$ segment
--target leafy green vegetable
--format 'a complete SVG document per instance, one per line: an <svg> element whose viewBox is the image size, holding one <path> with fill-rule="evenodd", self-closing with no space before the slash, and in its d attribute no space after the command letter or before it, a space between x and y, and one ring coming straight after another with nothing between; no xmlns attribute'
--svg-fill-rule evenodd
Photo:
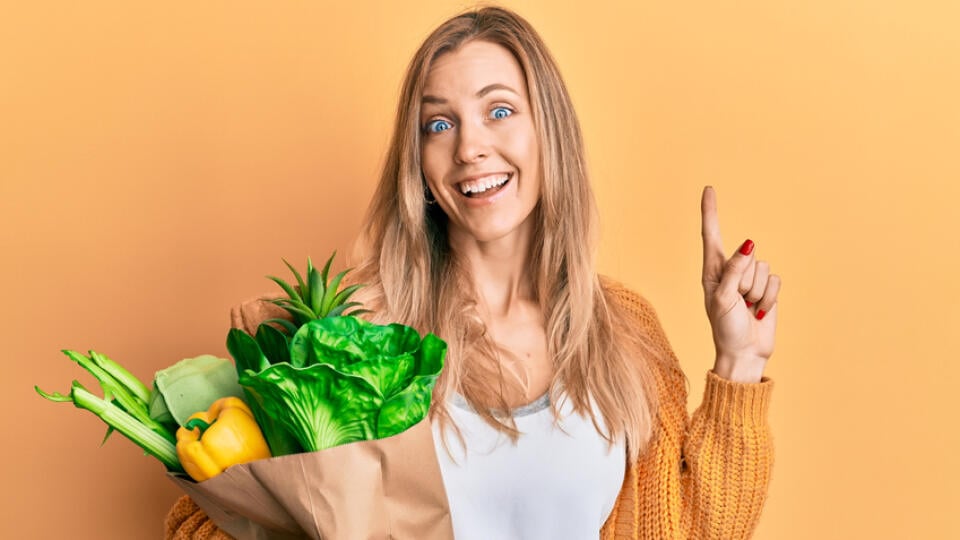
<svg viewBox="0 0 960 540"><path fill-rule="evenodd" d="M229 331L226 344L229 352L235 361L237 372L239 374L248 369L258 371L264 369L270 365L269 361L254 338L242 330L234 328Z"/></svg>
<svg viewBox="0 0 960 540"><path fill-rule="evenodd" d="M267 358L268 361L272 364L289 361L289 345L290 337L284 334L276 328L262 323L258 328L255 339L261 350Z"/></svg>
<svg viewBox="0 0 960 540"><path fill-rule="evenodd" d="M415 329L398 324L380 326L352 316L344 316L312 320L303 325L291 339L289 363L278 363L259 371L247 369L240 373L239 381L255 402L306 450L313 451L360 440L376 439L398 434L422 420L428 411L433 387L442 367L447 345L431 333L421 339ZM257 345L252 338L247 346ZM253 358L257 352L247 351Z"/></svg>
<svg viewBox="0 0 960 540"><path fill-rule="evenodd" d="M46 399L55 402L71 402L78 408L92 412L109 426L104 442L112 432L117 431L158 459L171 471L181 471L175 447L175 437L168 428L148 415L149 392L144 384L131 373L104 355L91 350L89 358L73 350L63 350L64 354L92 374L98 381L104 394L103 399L91 393L75 379L69 393L65 395L58 392L48 393L35 386L36 392Z"/></svg>
<svg viewBox="0 0 960 540"><path fill-rule="evenodd" d="M241 376L241 382L250 392L261 407L281 424L308 451L320 450L349 442L376 438L377 414L384 400L369 383L360 377L341 374L325 363L306 368L296 368L289 364L276 364L259 373L247 372Z"/></svg>
<svg viewBox="0 0 960 540"><path fill-rule="evenodd" d="M244 392L255 418L263 433L274 456L291 454L300 452L303 448L284 427L260 406L259 400L241 380L240 384L244 387ZM227 343L228 350L235 360L235 367L238 377L242 379L244 372L259 372L270 366L270 362L262 351L257 341L243 330L237 329L231 329L228 334ZM266 326L265 322L260 328Z"/></svg>
<svg viewBox="0 0 960 540"><path fill-rule="evenodd" d="M413 426L425 417L431 403L433 387L442 368L447 346L445 342L433 334L427 334L420 343L420 347L414 354L414 375L408 384L397 392L389 396L381 409L378 421L378 437L383 438L398 434Z"/></svg>
<svg viewBox="0 0 960 540"><path fill-rule="evenodd" d="M203 355L183 360L171 366L155 373L154 390L149 401L150 417L164 424L183 426L191 414L209 409L210 405L219 398L229 396L243 397L243 390L237 382L238 377L233 363L229 360L210 355Z"/></svg>
<svg viewBox="0 0 960 540"><path fill-rule="evenodd" d="M305 277L286 261L298 284L293 287L277 277L268 276L286 292L289 297L273 301L289 312L294 320L270 319L260 324L254 337L239 329L230 330L226 346L235 360L239 382L275 456L306 450L315 451L350 442L388 437L404 431L424 418L429 408L433 387L442 368L447 344L430 333L422 339L415 329L400 324L376 325L354 316L369 311L358 309L347 314L345 310L361 304L346 301L361 285L337 289L348 271L339 272L328 284L332 256L319 273L309 259Z"/></svg>

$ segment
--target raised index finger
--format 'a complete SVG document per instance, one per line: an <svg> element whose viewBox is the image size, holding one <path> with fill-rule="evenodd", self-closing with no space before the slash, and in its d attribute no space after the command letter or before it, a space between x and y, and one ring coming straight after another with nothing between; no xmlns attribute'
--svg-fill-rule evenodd
<svg viewBox="0 0 960 540"><path fill-rule="evenodd" d="M704 273L710 268L722 267L725 259L719 224L716 194L712 186L705 186L702 196L701 207Z"/></svg>

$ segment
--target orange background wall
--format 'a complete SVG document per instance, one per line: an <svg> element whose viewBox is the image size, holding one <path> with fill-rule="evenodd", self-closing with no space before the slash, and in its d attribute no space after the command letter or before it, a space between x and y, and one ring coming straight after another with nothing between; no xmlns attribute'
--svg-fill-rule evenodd
<svg viewBox="0 0 960 540"><path fill-rule="evenodd" d="M560 63L582 120L604 228L599 266L652 299L691 380L691 409L698 404L713 351L700 288L699 194L704 183L717 186L723 235L730 253L748 236L783 279L778 347L766 373L777 381L771 417L778 458L757 539L959 538L960 447L957 427L959 247L956 226L960 181L960 14L957 2L751 1L727 3L506 2L536 25ZM41 400L31 386L64 392L73 378L92 383L59 349L102 350L148 381L157 369L198 353L223 354L230 305L275 287L262 276L285 273L281 257L298 263L350 247L384 153L403 70L418 44L435 25L469 5L461 2L340 2L33 2L7 2L0 21L0 276L4 298L0 318L3 351L0 538L159 538L164 514L179 494L158 463L118 435L99 449L104 427L91 414Z"/></svg>

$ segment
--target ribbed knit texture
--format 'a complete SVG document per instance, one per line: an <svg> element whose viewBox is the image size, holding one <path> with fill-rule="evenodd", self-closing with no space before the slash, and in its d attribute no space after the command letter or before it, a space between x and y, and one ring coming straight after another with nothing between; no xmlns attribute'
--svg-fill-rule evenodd
<svg viewBox="0 0 960 540"><path fill-rule="evenodd" d="M737 383L726 380L708 370L703 402L690 418L687 412L687 394L686 381L652 306L641 296L619 285L607 288L636 319L638 327L649 335L661 354L656 373L660 398L659 424L652 443L636 463L628 466L623 487L611 515L601 532L601 539L732 539L749 538L756 526L766 497L773 460L773 448L767 417L773 382L765 377L758 383Z"/></svg>
<svg viewBox="0 0 960 540"><path fill-rule="evenodd" d="M165 540L233 540L232 536L220 530L216 526L198 506L185 494L178 500L170 510L165 520Z"/></svg>
<svg viewBox="0 0 960 540"><path fill-rule="evenodd" d="M726 380L708 371L703 402L692 416L688 415L686 379L664 333L653 308L644 298L619 284L604 280L605 289L635 317L638 331L647 333L659 349L660 357L655 370L661 400L657 428L653 441L637 462L627 465L624 484L609 518L600 532L601 540L648 539L732 539L749 538L756 526L767 494L773 460L773 449L767 416L773 382L765 376L760 383L737 383ZM166 540L225 540L231 537L219 530L189 497L183 495L168 513L165 525ZM254 301L235 308L232 313L233 326L255 330L260 321L276 315L275 306Z"/></svg>

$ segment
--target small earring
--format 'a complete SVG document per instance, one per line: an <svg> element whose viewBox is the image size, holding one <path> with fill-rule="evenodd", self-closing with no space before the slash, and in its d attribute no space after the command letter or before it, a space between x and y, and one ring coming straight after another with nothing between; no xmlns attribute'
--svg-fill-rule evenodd
<svg viewBox="0 0 960 540"><path fill-rule="evenodd" d="M427 205L433 205L437 203L437 201L430 190L425 186L424 198Z"/></svg>

